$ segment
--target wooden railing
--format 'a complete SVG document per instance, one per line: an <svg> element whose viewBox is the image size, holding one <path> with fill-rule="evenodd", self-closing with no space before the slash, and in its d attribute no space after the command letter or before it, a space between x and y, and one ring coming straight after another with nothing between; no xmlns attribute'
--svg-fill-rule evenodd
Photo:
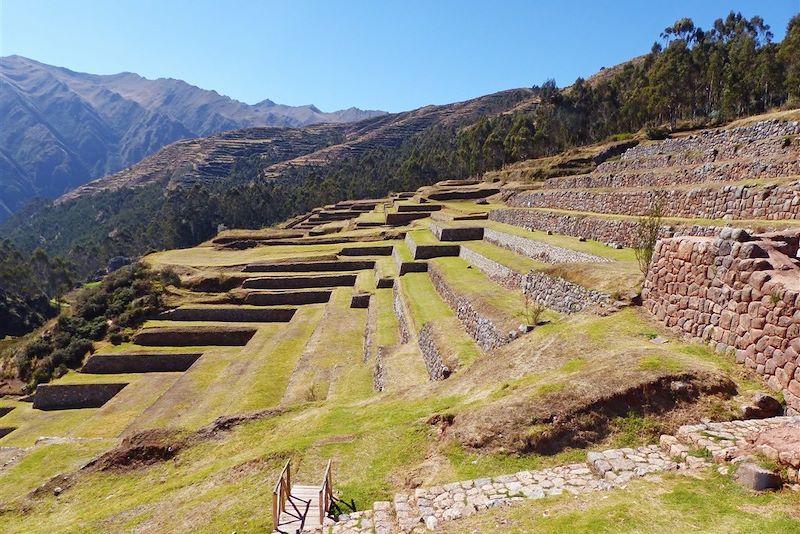
<svg viewBox="0 0 800 534"><path fill-rule="evenodd" d="M287 501L291 494L291 460L288 459L273 490L273 524L275 529L279 528L281 514L285 511Z"/></svg>
<svg viewBox="0 0 800 534"><path fill-rule="evenodd" d="M330 508L333 497L331 466L331 460L328 460L319 491L319 510L320 518L319 516L320 526L324 523L325 516Z"/></svg>

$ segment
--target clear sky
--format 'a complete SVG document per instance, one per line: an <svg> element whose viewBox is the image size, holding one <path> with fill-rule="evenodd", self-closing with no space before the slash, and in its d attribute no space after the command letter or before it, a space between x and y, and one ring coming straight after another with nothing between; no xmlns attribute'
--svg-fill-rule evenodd
<svg viewBox="0 0 800 534"><path fill-rule="evenodd" d="M130 70L149 78L174 77L252 104L266 98L280 103L296 105L312 103L326 111L352 106L397 111L457 101L504 89L539 84L552 77L560 86L648 51L662 29L684 15L706 28L733 9L749 17L759 14L772 26L776 39L782 39L789 18L800 11L800 0L722 1L715 0L585 1L571 0L528 1L406 0L402 1L298 0L0 0L0 55L17 54L77 71L106 74Z"/></svg>

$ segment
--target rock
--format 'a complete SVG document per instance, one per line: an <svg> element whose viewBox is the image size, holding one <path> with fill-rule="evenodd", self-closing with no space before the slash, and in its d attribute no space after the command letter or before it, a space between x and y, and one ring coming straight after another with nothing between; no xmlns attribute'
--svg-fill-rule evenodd
<svg viewBox="0 0 800 534"><path fill-rule="evenodd" d="M582 236L579 236L578 238L579 242L585 242L586 240L586 238Z"/></svg>
<svg viewBox="0 0 800 534"><path fill-rule="evenodd" d="M425 518L425 525L428 530L434 531L438 525L438 521L436 517L431 515L430 515Z"/></svg>
<svg viewBox="0 0 800 534"><path fill-rule="evenodd" d="M53 489L53 495L58 496L63 492L63 489L59 486L58 486Z"/></svg>
<svg viewBox="0 0 800 534"><path fill-rule="evenodd" d="M664 344L669 342L669 340L661 336L657 336L651 340L652 343L657 344Z"/></svg>
<svg viewBox="0 0 800 534"><path fill-rule="evenodd" d="M738 467L736 477L737 481L745 487L752 490L759 491L771 490L779 488L783 485L779 476L771 471L749 462L743 462Z"/></svg>
<svg viewBox="0 0 800 534"><path fill-rule="evenodd" d="M769 395L759 392L754 395L753 400L753 404L742 406L742 417L745 419L761 419L783 415L783 405L773 397Z"/></svg>

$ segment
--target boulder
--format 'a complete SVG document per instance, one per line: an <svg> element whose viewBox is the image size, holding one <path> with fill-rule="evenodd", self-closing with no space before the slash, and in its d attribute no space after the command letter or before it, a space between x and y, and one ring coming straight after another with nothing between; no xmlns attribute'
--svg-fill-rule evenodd
<svg viewBox="0 0 800 534"><path fill-rule="evenodd" d="M738 467L736 475L737 481L746 488L756 491L761 491L779 489L782 485L782 480L778 475L770 470L749 462L743 462Z"/></svg>

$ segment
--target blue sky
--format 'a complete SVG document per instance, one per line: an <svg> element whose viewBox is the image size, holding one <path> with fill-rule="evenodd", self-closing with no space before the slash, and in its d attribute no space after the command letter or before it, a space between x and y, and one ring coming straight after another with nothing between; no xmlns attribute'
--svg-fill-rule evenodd
<svg viewBox="0 0 800 534"><path fill-rule="evenodd" d="M174 77L252 104L265 98L291 105L312 103L327 111L351 106L397 111L457 101L504 89L539 84L551 77L561 86L649 50L663 28L682 16L690 16L699 26L710 27L714 19L725 16L730 10L740 11L746 16L761 15L772 27L777 40L782 38L789 18L800 11L800 0L738 1L697 0L687 1L486 1L428 0L384 1L132 0L0 0L0 55L18 54L46 63L99 74L132 71L149 78Z"/></svg>

